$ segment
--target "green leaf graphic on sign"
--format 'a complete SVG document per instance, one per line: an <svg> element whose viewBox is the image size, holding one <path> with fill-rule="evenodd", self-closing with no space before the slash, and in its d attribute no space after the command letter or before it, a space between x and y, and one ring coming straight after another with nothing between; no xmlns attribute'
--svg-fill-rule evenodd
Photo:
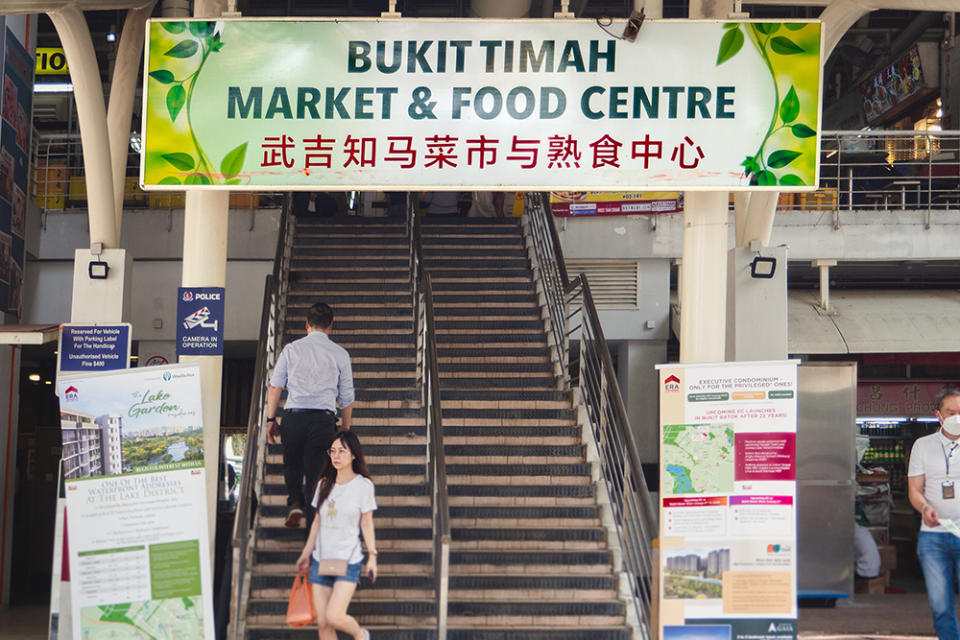
<svg viewBox="0 0 960 640"><path fill-rule="evenodd" d="M790 55L802 53L803 49L788 38L783 36L778 36L771 39L770 44L772 50L777 53L783 55Z"/></svg>
<svg viewBox="0 0 960 640"><path fill-rule="evenodd" d="M807 25L804 23L784 23L785 28L791 31L798 31L804 28Z"/></svg>
<svg viewBox="0 0 960 640"><path fill-rule="evenodd" d="M187 28L185 22L162 22L161 25L164 29L170 33L174 34L178 34L182 32Z"/></svg>
<svg viewBox="0 0 960 640"><path fill-rule="evenodd" d="M757 23L756 26L757 31L766 35L769 35L777 31L781 27L780 23Z"/></svg>
<svg viewBox="0 0 960 640"><path fill-rule="evenodd" d="M794 174L787 174L780 177L780 185L791 186L801 186L805 184L802 178Z"/></svg>
<svg viewBox="0 0 960 640"><path fill-rule="evenodd" d="M208 185L213 184L211 180L208 176L201 174L192 174L187 176L184 182L185 185Z"/></svg>
<svg viewBox="0 0 960 640"><path fill-rule="evenodd" d="M806 125L802 124L796 124L792 125L791 129L794 135L799 138L805 138L812 137L816 136L816 131Z"/></svg>
<svg viewBox="0 0 960 640"><path fill-rule="evenodd" d="M166 161L181 171L189 171L193 169L195 165L194 158L187 153L177 153L165 154L161 156Z"/></svg>
<svg viewBox="0 0 960 640"><path fill-rule="evenodd" d="M221 164L221 173L226 177L231 178L239 174L243 167L248 142L245 142L226 154Z"/></svg>
<svg viewBox="0 0 960 640"><path fill-rule="evenodd" d="M738 53L742 47L744 40L744 36L741 30L739 28L726 31L722 37L716 63L717 67L718 66Z"/></svg>
<svg viewBox="0 0 960 640"><path fill-rule="evenodd" d="M166 98L166 104L171 117L171 121L175 121L180 111L186 103L187 95L183 86L178 84L171 87L168 92Z"/></svg>
<svg viewBox="0 0 960 640"><path fill-rule="evenodd" d="M217 34L211 41L210 47L213 52L218 52L224 47L224 43L221 39L220 34Z"/></svg>
<svg viewBox="0 0 960 640"><path fill-rule="evenodd" d="M175 81L173 73L167 70L160 69L149 73L149 76L160 82L164 84L169 84Z"/></svg>
<svg viewBox="0 0 960 640"><path fill-rule="evenodd" d="M771 153L767 160L768 166L772 168L782 168L791 163L791 162L802 154L800 152L789 150L779 150Z"/></svg>
<svg viewBox="0 0 960 640"><path fill-rule="evenodd" d="M181 181L177 177L173 176L166 176L159 180L159 184L164 185L180 185Z"/></svg>
<svg viewBox="0 0 960 640"><path fill-rule="evenodd" d="M739 23L731 22L733 23L726 23L722 26L725 30L734 29L738 29L739 27Z"/></svg>
<svg viewBox="0 0 960 640"><path fill-rule="evenodd" d="M179 43L167 51L164 55L169 57L180 58L189 58L196 54L199 48L197 41L187 40Z"/></svg>
<svg viewBox="0 0 960 640"><path fill-rule="evenodd" d="M792 85L787 94L783 100L780 107L780 119L786 124L791 122L796 119L799 114L800 107L799 100L794 87Z"/></svg>
<svg viewBox="0 0 960 640"><path fill-rule="evenodd" d="M198 37L204 37L210 35L213 31L215 27L215 22L189 22L189 29L192 34Z"/></svg>
<svg viewBox="0 0 960 640"><path fill-rule="evenodd" d="M776 176L770 171L763 171L753 177L758 181L756 182L751 181L752 184L756 184L762 186L775 186L777 182Z"/></svg>

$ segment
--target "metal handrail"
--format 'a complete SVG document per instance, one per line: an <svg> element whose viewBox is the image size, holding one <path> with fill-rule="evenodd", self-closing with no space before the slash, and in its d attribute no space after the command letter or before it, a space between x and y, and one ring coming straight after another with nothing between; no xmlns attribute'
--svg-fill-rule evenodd
<svg viewBox="0 0 960 640"><path fill-rule="evenodd" d="M558 237L550 211L548 195L544 193L527 193L525 205L528 234L535 256L536 268L543 291L553 335L553 346L566 378L570 380L568 339L568 326L579 321L580 343L578 386L590 425L613 514L614 523L622 554L622 569L628 578L628 586L637 621L637 632L643 638L652 638L656 631L652 630L653 580L656 569L652 544L658 533L657 517L644 477L636 443L624 406L610 355L587 279L582 273L572 280L568 280Z"/></svg>
<svg viewBox="0 0 960 640"><path fill-rule="evenodd" d="M282 209L272 275L266 276L256 360L248 420L246 441L233 534L233 569L231 579L231 613L228 638L244 638L250 587L249 567L252 561L256 540L257 497L262 492L262 474L265 464L267 434L264 425L269 378L280 352L284 327L293 229L288 198Z"/></svg>
<svg viewBox="0 0 960 640"><path fill-rule="evenodd" d="M410 235L411 261L411 282L414 299L414 330L417 343L418 377L426 422L428 443L425 476L431 487L430 493L434 547L433 554L437 635L438 640L447 640L451 535L445 457L443 443L442 407L440 388L439 364L436 345L435 318L431 279L424 266L420 228L420 207L415 192L408 196L408 231Z"/></svg>

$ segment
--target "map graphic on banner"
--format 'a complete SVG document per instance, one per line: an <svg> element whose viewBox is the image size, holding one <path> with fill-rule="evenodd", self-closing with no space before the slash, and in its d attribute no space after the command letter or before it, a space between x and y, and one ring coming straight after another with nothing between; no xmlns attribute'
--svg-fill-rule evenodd
<svg viewBox="0 0 960 640"><path fill-rule="evenodd" d="M66 482L67 519L72 596L73 637L88 640L139 640L149 638L213 638L212 586L206 508L199 368L192 364L62 376L58 381L63 447L63 471Z"/></svg>
<svg viewBox="0 0 960 640"><path fill-rule="evenodd" d="M732 425L670 425L664 427L664 431L661 464L673 481L670 494L729 492L733 491L734 469L734 434Z"/></svg>
<svg viewBox="0 0 960 640"><path fill-rule="evenodd" d="M722 638L730 640L790 640L796 637L796 365L794 361L659 366L661 389L661 611L662 637L678 639Z"/></svg>

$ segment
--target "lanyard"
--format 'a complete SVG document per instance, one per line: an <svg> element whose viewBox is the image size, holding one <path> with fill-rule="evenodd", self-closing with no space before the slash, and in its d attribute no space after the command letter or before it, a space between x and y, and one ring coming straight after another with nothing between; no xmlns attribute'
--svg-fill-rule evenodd
<svg viewBox="0 0 960 640"><path fill-rule="evenodd" d="M959 446L955 441L952 445L948 454L945 447L941 441L941 446L944 457L946 470L946 475L949 479L950 473L950 459L955 449Z"/></svg>

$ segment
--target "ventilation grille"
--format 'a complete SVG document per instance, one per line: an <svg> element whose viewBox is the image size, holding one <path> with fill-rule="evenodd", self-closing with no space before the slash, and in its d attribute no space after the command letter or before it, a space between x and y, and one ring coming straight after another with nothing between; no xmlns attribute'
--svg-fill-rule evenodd
<svg viewBox="0 0 960 640"><path fill-rule="evenodd" d="M566 264L568 276L573 278L582 273L586 273L597 309L637 309L639 305L639 266L636 260L581 260L567 259Z"/></svg>

